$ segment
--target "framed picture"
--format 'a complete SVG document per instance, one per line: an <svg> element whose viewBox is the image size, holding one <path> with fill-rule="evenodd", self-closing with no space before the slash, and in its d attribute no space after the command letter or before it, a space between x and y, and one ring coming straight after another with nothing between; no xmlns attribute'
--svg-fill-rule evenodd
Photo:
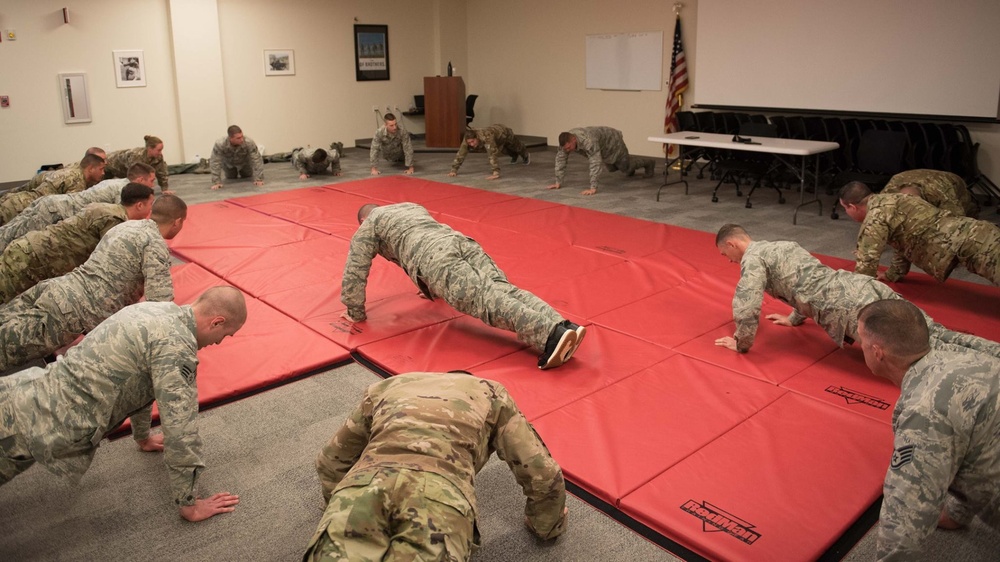
<svg viewBox="0 0 1000 562"><path fill-rule="evenodd" d="M388 25L354 25L356 69L356 81L390 80L389 68Z"/></svg>
<svg viewBox="0 0 1000 562"><path fill-rule="evenodd" d="M265 75L270 76L295 75L294 51L289 49L277 49L273 50L264 50L264 65Z"/></svg>
<svg viewBox="0 0 1000 562"><path fill-rule="evenodd" d="M144 62L143 51L139 50L123 51L113 51L113 55L115 70L116 85L118 88L133 87L146 87L146 76Z"/></svg>
<svg viewBox="0 0 1000 562"><path fill-rule="evenodd" d="M66 124L92 122L86 76L86 73L64 73L58 75L59 86L61 95L64 114L64 121Z"/></svg>

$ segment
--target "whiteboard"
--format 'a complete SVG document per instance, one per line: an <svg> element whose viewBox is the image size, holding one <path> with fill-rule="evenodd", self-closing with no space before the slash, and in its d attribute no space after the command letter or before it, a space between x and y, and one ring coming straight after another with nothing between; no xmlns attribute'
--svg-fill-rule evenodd
<svg viewBox="0 0 1000 562"><path fill-rule="evenodd" d="M661 90L663 69L663 31L591 35L586 35L586 88L591 89L628 90Z"/></svg>

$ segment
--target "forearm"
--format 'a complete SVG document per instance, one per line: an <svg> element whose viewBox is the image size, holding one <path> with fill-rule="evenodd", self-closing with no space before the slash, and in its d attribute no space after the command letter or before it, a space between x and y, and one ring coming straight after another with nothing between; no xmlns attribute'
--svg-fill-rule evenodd
<svg viewBox="0 0 1000 562"><path fill-rule="evenodd" d="M255 181L263 181L264 177L264 165L263 161L262 156L258 151L254 150L251 156L254 177Z"/></svg>
<svg viewBox="0 0 1000 562"><path fill-rule="evenodd" d="M212 184L222 184L222 166L221 157L213 153L210 159L209 164Z"/></svg>
<svg viewBox="0 0 1000 562"><path fill-rule="evenodd" d="M130 420L133 438L136 441L142 441L149 438L151 427L151 422L152 402L150 404L130 416Z"/></svg>
<svg viewBox="0 0 1000 562"><path fill-rule="evenodd" d="M899 251L893 248L893 258L890 266L886 273L886 279L893 282L897 281L907 274L910 269L910 261Z"/></svg>
<svg viewBox="0 0 1000 562"><path fill-rule="evenodd" d="M597 189L598 185L598 178L603 165L599 152L598 154L592 154L589 158L588 164L589 164L590 185L591 189Z"/></svg>

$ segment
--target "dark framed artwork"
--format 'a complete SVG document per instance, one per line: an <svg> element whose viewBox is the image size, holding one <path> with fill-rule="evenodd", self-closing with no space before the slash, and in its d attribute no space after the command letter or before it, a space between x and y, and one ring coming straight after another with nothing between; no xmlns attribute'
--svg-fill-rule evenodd
<svg viewBox="0 0 1000 562"><path fill-rule="evenodd" d="M356 72L356 81L389 80L390 76L389 69L388 25L354 25Z"/></svg>

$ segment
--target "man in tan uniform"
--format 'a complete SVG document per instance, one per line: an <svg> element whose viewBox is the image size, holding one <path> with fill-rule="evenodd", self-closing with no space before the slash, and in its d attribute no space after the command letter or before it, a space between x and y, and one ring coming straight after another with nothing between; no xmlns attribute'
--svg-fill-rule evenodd
<svg viewBox="0 0 1000 562"><path fill-rule="evenodd" d="M455 177L469 152L486 152L493 174L485 178L491 180L500 178L499 155L503 154L511 157L511 164L517 163L518 158L522 158L525 165L530 163L530 155L525 146L511 129L501 124L495 124L481 129L469 128L465 132L464 140L453 162L448 177Z"/></svg>
<svg viewBox="0 0 1000 562"><path fill-rule="evenodd" d="M129 183L121 192L121 203L93 203L77 214L39 231L30 232L23 237L12 241L0 255L0 304L7 303L17 295L43 280L63 275L85 262L106 232L115 226L127 220L137 220L149 218L155 197L150 187L136 183Z"/></svg>
<svg viewBox="0 0 1000 562"><path fill-rule="evenodd" d="M96 184L103 179L105 162L102 157L94 155L86 155L81 161L79 167L71 167L56 171L46 176L36 188L32 190L8 193L0 197L0 225L5 224L37 199L47 195L72 193L82 191Z"/></svg>
<svg viewBox="0 0 1000 562"><path fill-rule="evenodd" d="M1000 284L1000 228L994 224L965 217L957 217L942 211L920 198L899 194L872 194L869 188L861 182L850 182L840 190L840 202L849 216L862 224L858 238L856 272L892 282L900 280L908 271L912 262L939 281L944 282L956 266L961 264L971 272L986 278L994 284ZM895 250L892 264L884 274L876 272L882 252L887 244Z"/></svg>
<svg viewBox="0 0 1000 562"><path fill-rule="evenodd" d="M527 497L525 511L527 528L541 540L554 539L566 529L565 483L559 466L502 384L463 373L409 373L395 376L369 386L362 400L317 458L316 464L327 509L303 559L313 561L468 560L477 541L474 478L494 452L507 463Z"/></svg>
<svg viewBox="0 0 1000 562"><path fill-rule="evenodd" d="M969 192L965 182L960 176L949 172L925 169L917 169L899 173L893 176L888 183L880 192L884 194L895 193L901 193L918 196L941 210L949 212L956 216L965 216L977 218L980 208Z"/></svg>

